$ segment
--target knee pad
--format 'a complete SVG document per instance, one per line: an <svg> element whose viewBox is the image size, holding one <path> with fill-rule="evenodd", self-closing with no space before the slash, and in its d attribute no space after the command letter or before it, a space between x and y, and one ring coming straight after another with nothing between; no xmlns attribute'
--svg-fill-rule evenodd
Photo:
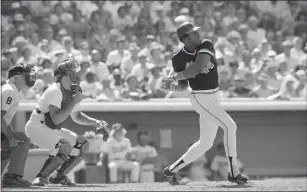
<svg viewBox="0 0 307 192"><path fill-rule="evenodd" d="M69 142L69 141L63 139L59 139L61 140L56 144L55 149L57 149L53 152L53 156L54 155L61 157L63 160L67 160L69 157L69 155L72 151L72 147L70 143Z"/></svg>
<svg viewBox="0 0 307 192"><path fill-rule="evenodd" d="M89 147L89 143L85 137L83 136L78 136L77 139L76 143L73 147L73 150L71 155L74 156L84 156L87 151L88 151Z"/></svg>

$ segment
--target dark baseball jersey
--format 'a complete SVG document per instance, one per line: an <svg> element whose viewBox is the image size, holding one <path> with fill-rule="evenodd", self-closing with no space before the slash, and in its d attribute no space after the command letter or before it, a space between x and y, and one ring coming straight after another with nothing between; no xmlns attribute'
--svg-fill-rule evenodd
<svg viewBox="0 0 307 192"><path fill-rule="evenodd" d="M208 54L211 56L210 63L208 63L206 67L198 74L193 78L191 78L187 79L192 90L207 90L216 89L218 86L218 79L217 64L215 56L215 51L213 45L211 41L206 39L203 39L201 44L197 47L193 54L189 52L183 48L179 51L173 56L172 61L173 68L175 72L179 72L183 71L195 62L196 58L198 54ZM184 79L183 81L180 83L184 83Z"/></svg>

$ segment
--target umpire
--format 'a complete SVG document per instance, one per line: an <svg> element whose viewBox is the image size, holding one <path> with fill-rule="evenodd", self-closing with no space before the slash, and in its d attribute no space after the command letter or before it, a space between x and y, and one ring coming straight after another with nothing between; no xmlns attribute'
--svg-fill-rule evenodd
<svg viewBox="0 0 307 192"><path fill-rule="evenodd" d="M22 179L24 173L24 169L31 143L30 138L21 132L16 132L12 130L10 125L13 118L17 110L19 103L19 92L27 86L30 87L34 85L36 79L33 75L34 68L30 65L18 65L11 68L8 72L8 83L2 86L1 93L2 98L1 113L1 175L8 164L8 172L4 176L2 180L2 187L28 187L32 185L29 181Z"/></svg>

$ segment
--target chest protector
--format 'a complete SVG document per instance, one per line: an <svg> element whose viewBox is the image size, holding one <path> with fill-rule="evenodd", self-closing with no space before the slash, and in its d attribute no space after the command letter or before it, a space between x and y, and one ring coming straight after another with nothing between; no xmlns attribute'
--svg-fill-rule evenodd
<svg viewBox="0 0 307 192"><path fill-rule="evenodd" d="M61 85L60 87L62 95L61 109L62 109L72 102L73 97L73 93L72 90L65 90ZM45 113L45 123L49 128L54 129L61 129L62 126L61 125L62 123L58 125L55 125L51 117L49 112L47 113Z"/></svg>

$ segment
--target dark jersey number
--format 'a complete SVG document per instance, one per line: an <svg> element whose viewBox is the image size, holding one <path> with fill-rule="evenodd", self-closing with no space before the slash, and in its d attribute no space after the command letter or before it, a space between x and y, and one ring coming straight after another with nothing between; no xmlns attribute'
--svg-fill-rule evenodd
<svg viewBox="0 0 307 192"><path fill-rule="evenodd" d="M10 97L8 97L6 101L6 104L10 105L12 101L12 98Z"/></svg>

